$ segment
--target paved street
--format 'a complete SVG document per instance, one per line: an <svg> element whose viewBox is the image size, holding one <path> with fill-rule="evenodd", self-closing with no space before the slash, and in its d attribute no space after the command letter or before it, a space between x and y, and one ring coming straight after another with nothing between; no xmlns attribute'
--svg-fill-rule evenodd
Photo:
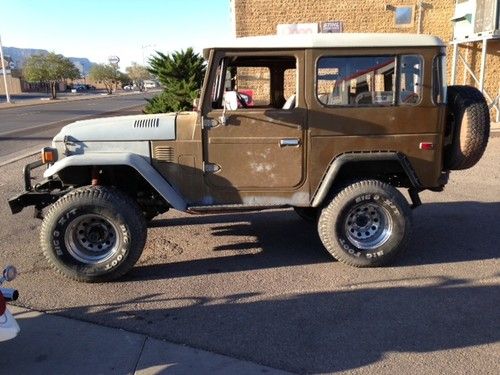
<svg viewBox="0 0 500 375"><path fill-rule="evenodd" d="M350 371L361 374L375 373L398 374L411 367L413 373L463 373L486 374L497 373L500 360L500 321L498 310L500 303L500 233L498 229L500 218L500 138L492 138L484 157L474 169L454 173L444 193L425 192L421 198L426 204L414 211L414 229L410 247L394 266L375 269L355 269L332 261L321 246L315 227L302 221L290 210L253 213L198 216L169 212L153 222L143 256L132 272L121 280L106 284L82 284L62 279L49 269L38 244L40 221L33 219L31 209L11 217L5 200L22 189L21 170L27 159L0 168L0 264L14 263L22 273L10 286L20 290L20 306L130 331L292 372L327 373Z"/></svg>
<svg viewBox="0 0 500 375"><path fill-rule="evenodd" d="M38 149L50 143L52 138L62 126L78 119L117 114L121 111L135 109L139 114L145 103L145 97L150 98L152 94L137 93L128 95L103 97L24 107L16 107L8 109L0 109L0 164L4 161L31 150Z"/></svg>

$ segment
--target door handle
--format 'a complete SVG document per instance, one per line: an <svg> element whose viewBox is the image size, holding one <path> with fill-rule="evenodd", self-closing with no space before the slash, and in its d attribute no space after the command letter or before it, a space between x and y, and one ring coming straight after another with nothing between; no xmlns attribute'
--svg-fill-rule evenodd
<svg viewBox="0 0 500 375"><path fill-rule="evenodd" d="M280 145L280 147L295 146L299 146L300 144L300 140L295 138L289 138L285 139L281 139L279 143Z"/></svg>

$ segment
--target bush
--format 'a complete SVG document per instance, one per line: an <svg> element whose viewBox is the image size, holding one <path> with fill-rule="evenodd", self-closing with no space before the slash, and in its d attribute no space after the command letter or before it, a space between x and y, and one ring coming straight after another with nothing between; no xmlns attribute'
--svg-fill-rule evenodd
<svg viewBox="0 0 500 375"><path fill-rule="evenodd" d="M193 100L197 98L202 84L205 71L205 65L204 60L199 54L195 53L191 47L186 50L176 51L169 55L166 55L159 52L150 61L150 65L149 72L156 76L165 89L162 93L149 100L144 112L147 113L156 113L175 112L187 110L192 110L192 106Z"/></svg>

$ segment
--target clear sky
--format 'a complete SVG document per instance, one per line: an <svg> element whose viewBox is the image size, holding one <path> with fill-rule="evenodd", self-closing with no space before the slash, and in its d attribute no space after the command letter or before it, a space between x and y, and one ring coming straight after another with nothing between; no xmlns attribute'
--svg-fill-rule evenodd
<svg viewBox="0 0 500 375"><path fill-rule="evenodd" d="M25 48L37 48L60 53L68 57L88 57L92 62L105 63L110 55L120 56L121 71L133 61L143 64L143 53L146 60L156 50L166 53L192 46L199 52L203 47L232 36L232 30L229 0L0 0L0 34L3 46Z"/></svg>

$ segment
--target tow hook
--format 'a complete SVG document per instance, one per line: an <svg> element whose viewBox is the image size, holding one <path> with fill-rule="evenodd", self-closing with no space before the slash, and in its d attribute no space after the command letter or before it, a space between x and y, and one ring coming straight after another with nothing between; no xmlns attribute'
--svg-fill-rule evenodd
<svg viewBox="0 0 500 375"><path fill-rule="evenodd" d="M410 197L412 202L411 209L414 209L421 205L423 205L419 196L419 190L415 188L409 188L408 191Z"/></svg>

